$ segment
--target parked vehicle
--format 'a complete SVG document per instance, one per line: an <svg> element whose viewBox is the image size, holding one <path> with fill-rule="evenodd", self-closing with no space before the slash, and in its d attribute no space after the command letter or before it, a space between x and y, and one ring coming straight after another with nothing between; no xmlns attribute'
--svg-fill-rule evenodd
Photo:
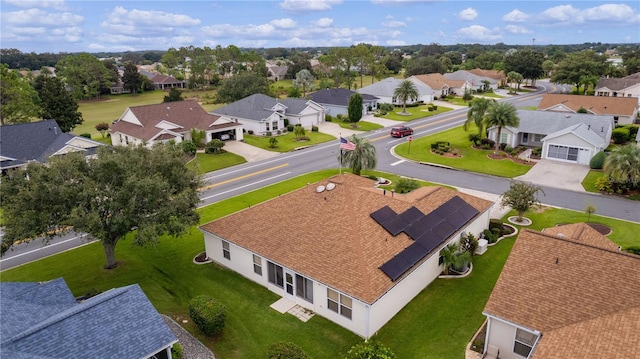
<svg viewBox="0 0 640 359"><path fill-rule="evenodd" d="M396 126L391 129L391 131L390 135L393 137L402 137L413 134L413 129L407 126Z"/></svg>

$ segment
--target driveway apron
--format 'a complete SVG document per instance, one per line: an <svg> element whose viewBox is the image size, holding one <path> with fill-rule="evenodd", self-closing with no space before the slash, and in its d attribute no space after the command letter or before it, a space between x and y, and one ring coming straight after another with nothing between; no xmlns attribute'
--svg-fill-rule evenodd
<svg viewBox="0 0 640 359"><path fill-rule="evenodd" d="M552 187L581 192L586 192L582 186L581 182L589 171L589 166L567 163L551 160L541 159L526 174L513 178L521 181L530 182L540 186Z"/></svg>

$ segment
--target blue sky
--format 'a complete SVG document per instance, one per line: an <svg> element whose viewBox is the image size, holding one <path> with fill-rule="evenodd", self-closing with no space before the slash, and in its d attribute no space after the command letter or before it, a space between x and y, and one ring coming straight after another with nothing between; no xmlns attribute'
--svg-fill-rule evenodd
<svg viewBox="0 0 640 359"><path fill-rule="evenodd" d="M185 46L209 47L234 45L240 47L265 47L348 46L364 42L384 46L394 46L437 43L444 45L467 43L522 45L579 44L586 42L621 43L640 43L640 1L542 1L370 0L310 0L206 1L202 0L146 1L120 1L0 0L0 48L18 48L23 52L81 52L163 50Z"/></svg>

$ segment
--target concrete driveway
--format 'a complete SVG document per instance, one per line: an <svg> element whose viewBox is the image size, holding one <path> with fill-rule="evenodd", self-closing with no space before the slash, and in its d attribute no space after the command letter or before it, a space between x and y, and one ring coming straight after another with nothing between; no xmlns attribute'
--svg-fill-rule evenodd
<svg viewBox="0 0 640 359"><path fill-rule="evenodd" d="M227 151L243 157L249 162L253 162L277 156L281 153L278 152L269 151L258 147L250 145L246 143L238 141L226 141L223 149Z"/></svg>
<svg viewBox="0 0 640 359"><path fill-rule="evenodd" d="M582 186L581 182L589 171L589 166L583 165L573 164L550 160L542 159L537 162L532 169L531 169L524 175L516 177L514 179L533 183L540 186L544 186L582 192L586 192Z"/></svg>

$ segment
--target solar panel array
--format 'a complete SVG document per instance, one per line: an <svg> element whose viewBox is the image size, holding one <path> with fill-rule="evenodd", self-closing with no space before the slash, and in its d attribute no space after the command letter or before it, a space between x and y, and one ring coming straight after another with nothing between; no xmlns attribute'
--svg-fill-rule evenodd
<svg viewBox="0 0 640 359"><path fill-rule="evenodd" d="M409 269L421 260L467 223L471 219L480 212L466 202L462 198L455 196L427 215L423 214L418 208L412 207L401 214L397 214L390 207L385 206L372 213L371 217L390 233L394 236L402 232L406 233L415 242L381 266L380 268L393 282Z"/></svg>

